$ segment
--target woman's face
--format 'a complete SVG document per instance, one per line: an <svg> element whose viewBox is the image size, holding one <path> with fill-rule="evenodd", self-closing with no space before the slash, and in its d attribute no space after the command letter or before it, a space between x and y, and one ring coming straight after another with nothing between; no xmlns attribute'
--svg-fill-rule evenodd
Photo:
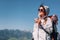
<svg viewBox="0 0 60 40"><path fill-rule="evenodd" d="M43 7L41 7L37 10L39 11L38 15L41 17L45 16L44 15L44 11Z"/></svg>

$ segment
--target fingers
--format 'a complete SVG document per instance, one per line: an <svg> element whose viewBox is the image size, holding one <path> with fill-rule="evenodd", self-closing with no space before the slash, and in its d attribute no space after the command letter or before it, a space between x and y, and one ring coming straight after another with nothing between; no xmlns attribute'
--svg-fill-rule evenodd
<svg viewBox="0 0 60 40"><path fill-rule="evenodd" d="M35 23L41 24L41 20L37 18L35 20L34 18Z"/></svg>

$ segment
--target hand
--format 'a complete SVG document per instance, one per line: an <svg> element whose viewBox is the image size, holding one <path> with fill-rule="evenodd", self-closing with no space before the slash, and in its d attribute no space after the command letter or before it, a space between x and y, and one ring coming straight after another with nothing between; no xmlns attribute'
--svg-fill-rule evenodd
<svg viewBox="0 0 60 40"><path fill-rule="evenodd" d="M35 23L38 23L40 26L41 23L41 19L37 18L35 19Z"/></svg>

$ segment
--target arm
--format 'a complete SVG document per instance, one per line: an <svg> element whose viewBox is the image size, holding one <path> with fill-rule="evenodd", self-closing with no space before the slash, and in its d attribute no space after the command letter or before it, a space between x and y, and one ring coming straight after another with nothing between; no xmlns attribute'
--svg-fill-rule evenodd
<svg viewBox="0 0 60 40"><path fill-rule="evenodd" d="M37 18L33 21L35 21L33 31L32 35L35 40L39 40L38 39L39 33L38 35L39 30L39 26L41 21L39 21L41 20Z"/></svg>
<svg viewBox="0 0 60 40"><path fill-rule="evenodd" d="M33 39L38 40L38 24L36 23L34 23L33 34L32 32Z"/></svg>

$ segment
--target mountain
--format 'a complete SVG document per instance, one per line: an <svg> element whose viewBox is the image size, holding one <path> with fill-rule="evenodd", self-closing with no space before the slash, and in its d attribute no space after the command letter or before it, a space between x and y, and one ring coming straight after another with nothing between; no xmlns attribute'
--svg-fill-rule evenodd
<svg viewBox="0 0 60 40"><path fill-rule="evenodd" d="M32 36L32 34L33 33L24 31L18 30L10 30L6 29L4 30L0 30L0 40L31 40Z"/></svg>

